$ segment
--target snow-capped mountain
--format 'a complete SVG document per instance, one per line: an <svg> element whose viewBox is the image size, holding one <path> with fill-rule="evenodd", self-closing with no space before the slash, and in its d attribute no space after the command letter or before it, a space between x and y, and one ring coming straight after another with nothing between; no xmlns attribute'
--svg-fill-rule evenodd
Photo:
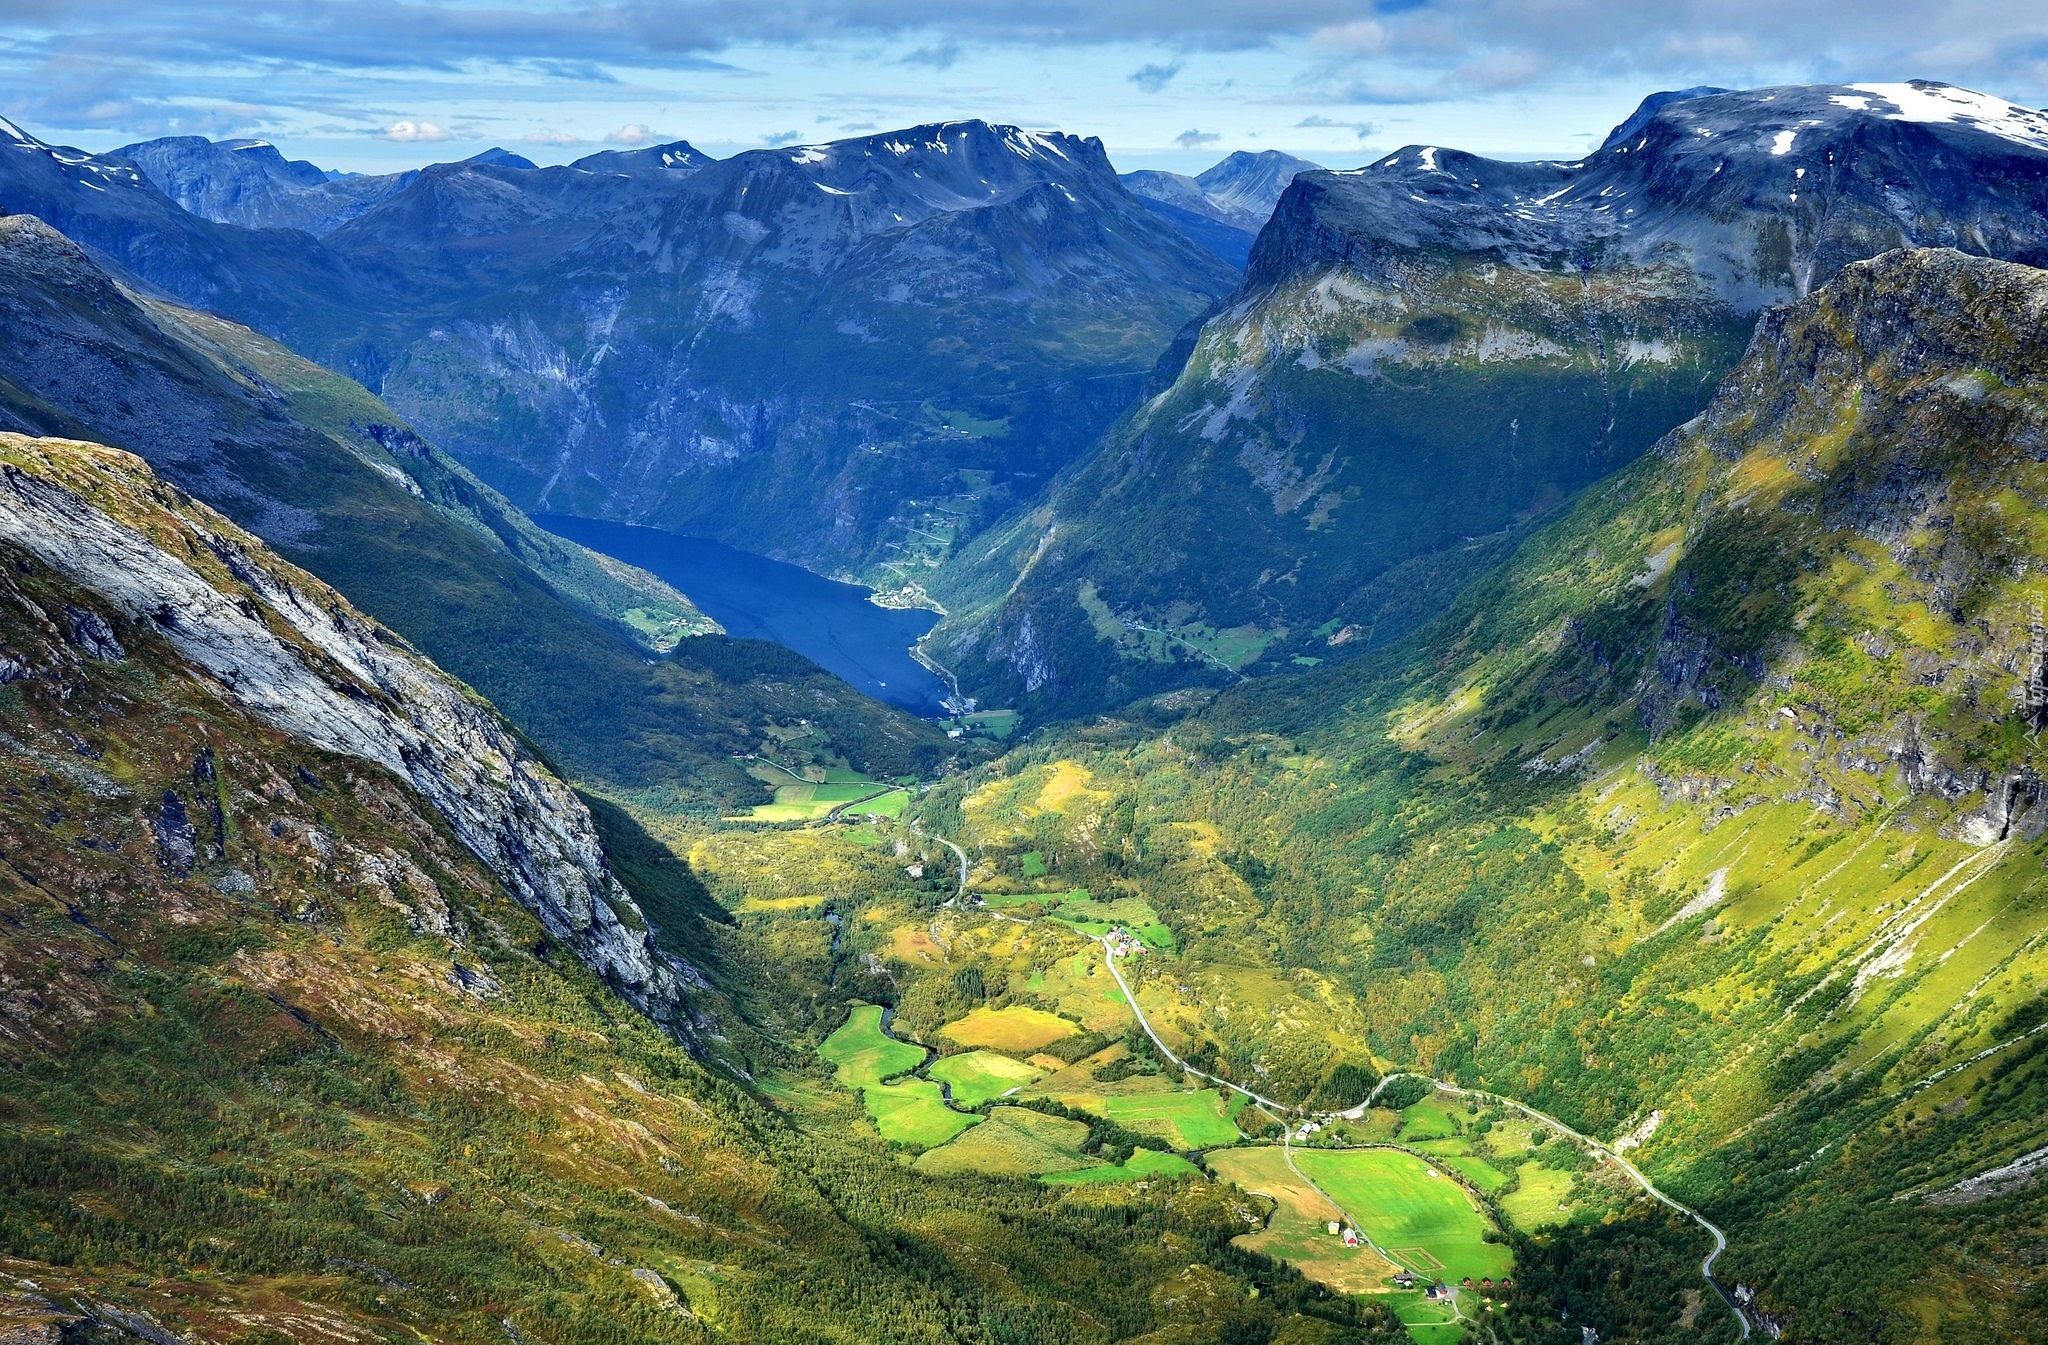
<svg viewBox="0 0 2048 1345"><path fill-rule="evenodd" d="M1241 269L1254 239L1296 174L1319 170L1321 165L1276 151L1254 153L1239 150L1197 176L1145 169L1121 175L1124 185L1151 209L1203 246Z"/></svg>
<svg viewBox="0 0 2048 1345"><path fill-rule="evenodd" d="M1700 409L1740 354L1761 309L1810 293L1850 262L1906 245L1941 245L2037 265L2048 260L2048 115L1948 85L1914 82L1655 94L1598 152L1575 162L1501 162L1438 146L1408 146L1358 170L1297 176L1252 249L1244 288L1203 328L1173 386L1145 405L1071 475L1052 506L1061 544L1030 567L997 610L957 614L940 635L940 655L991 696L1072 694L1059 666L1101 659L1098 620L1075 601L1081 587L1126 630L1174 630L1188 645L1121 639L1124 698L1147 686L1217 676L1213 657L1170 666L1207 631L1237 631L1230 647L1264 659L1336 657L1393 638L1436 610L1517 528L1638 455ZM1003 594L1036 554L1039 533L1022 524L1003 546L975 548L993 573L960 578L965 590Z"/></svg>
<svg viewBox="0 0 2048 1345"><path fill-rule="evenodd" d="M0 203L43 217L134 277L253 325L370 384L519 503L684 527L833 568L865 569L899 557L921 512L945 496L963 517L984 515L1037 490L1126 406L1176 332L1235 284L1235 273L1145 209L1119 182L1098 141L968 121L710 160L681 142L540 169L498 154L382 178L354 178L239 196L240 229L184 211L131 161L50 149L21 136L18 154L0 153ZM176 144L130 151L200 201L232 196L205 163L249 151Z"/></svg>

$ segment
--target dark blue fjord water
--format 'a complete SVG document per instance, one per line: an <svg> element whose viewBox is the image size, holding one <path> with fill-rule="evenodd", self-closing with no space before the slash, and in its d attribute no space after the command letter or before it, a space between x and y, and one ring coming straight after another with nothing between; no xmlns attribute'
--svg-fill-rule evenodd
<svg viewBox="0 0 2048 1345"><path fill-rule="evenodd" d="M769 640L799 652L867 694L927 717L941 716L948 687L910 656L909 648L938 622L935 612L881 608L867 601L868 588L828 579L806 569L707 540L634 525L544 514L532 516L537 524L555 534L655 574L685 593L733 636Z"/></svg>

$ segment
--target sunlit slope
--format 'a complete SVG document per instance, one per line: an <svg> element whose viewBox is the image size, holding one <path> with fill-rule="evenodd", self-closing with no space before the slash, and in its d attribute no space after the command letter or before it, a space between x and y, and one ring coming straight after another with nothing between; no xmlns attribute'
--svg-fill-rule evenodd
<svg viewBox="0 0 2048 1345"><path fill-rule="evenodd" d="M2048 274L1950 252L1917 250L1851 266L1815 297L1769 318L1707 413L1577 503L1419 637L1373 661L1244 690L1158 736L1106 724L1061 746L1091 771L1096 802L1053 835L1152 897L1193 960L1140 985L1193 1040L1210 1039L1228 1068L1298 1076L1282 1025L1312 1037L1354 1007L1376 1057L1521 1097L1609 1140L1633 1135L1645 1170L1730 1230L1726 1269L1801 1339L2009 1339L2033 1318L2024 1247L2042 1199L2011 1164L2047 1144L2042 985L2048 978L2048 808L2040 793L2048 479Z"/></svg>

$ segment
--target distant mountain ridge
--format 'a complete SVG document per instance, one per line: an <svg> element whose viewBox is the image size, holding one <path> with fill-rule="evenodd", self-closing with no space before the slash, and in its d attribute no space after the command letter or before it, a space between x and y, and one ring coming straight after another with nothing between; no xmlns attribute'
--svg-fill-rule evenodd
<svg viewBox="0 0 2048 1345"><path fill-rule="evenodd" d="M189 215L128 162L21 142L34 153L0 154L0 202L40 216L141 281L238 319L365 383L517 503L696 532L915 594L951 537L1030 496L1116 417L1178 330L1234 284L1233 272L1141 206L1118 182L1099 141L964 121L709 161L682 142L537 169L477 161L295 188L273 182L234 198L248 229ZM176 179L197 200L234 195L200 170ZM157 157L190 164L218 157L172 146ZM105 174L123 185L114 196L84 177Z"/></svg>
<svg viewBox="0 0 2048 1345"><path fill-rule="evenodd" d="M1504 163L1437 146L1409 146L1360 169L1296 177L1252 251L1244 286L1205 326L1171 387L1137 408L1039 509L1018 516L939 585L951 616L933 639L941 657L986 698L1078 708L1165 687L1348 655L1396 636L1437 610L1521 525L1632 458L1703 407L1765 306L1805 294L1849 262L1907 244L1941 244L2026 262L2048 259L2048 117L1984 95L1923 82L1778 88L1647 100L1635 133L1576 163Z"/></svg>
<svg viewBox="0 0 2048 1345"><path fill-rule="evenodd" d="M1203 246L1242 270L1253 240L1296 175L1321 169L1322 165L1277 151L1236 152L1195 177L1157 170L1141 170L1120 175L1124 185L1153 211Z"/></svg>

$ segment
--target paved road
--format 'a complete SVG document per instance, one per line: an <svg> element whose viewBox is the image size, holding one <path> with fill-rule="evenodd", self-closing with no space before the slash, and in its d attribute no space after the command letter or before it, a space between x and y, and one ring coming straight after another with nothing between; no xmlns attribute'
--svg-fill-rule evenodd
<svg viewBox="0 0 2048 1345"><path fill-rule="evenodd" d="M1392 1080L1403 1077L1423 1078L1441 1093L1499 1104L1568 1135L1590 1151L1610 1161L1627 1174L1651 1198L1698 1224L1713 1237L1714 1245L1701 1264L1701 1274L1734 1315L1744 1341L1751 1335L1751 1325L1746 1314L1712 1274L1713 1264L1727 1248L1726 1234L1696 1211L1664 1194L1630 1161L1605 1144L1528 1105L1496 1093L1466 1089L1415 1074L1395 1073L1384 1078L1365 1102L1341 1115L1355 1120Z"/></svg>
<svg viewBox="0 0 2048 1345"><path fill-rule="evenodd" d="M1573 1138L1588 1150L1615 1163L1653 1199L1695 1222L1712 1236L1714 1245L1701 1264L1701 1273L1736 1318L1743 1341L1750 1337L1751 1325L1746 1314L1712 1274L1713 1264L1727 1248L1725 1233L1697 1212L1664 1194L1634 1164L1608 1146L1527 1105L1498 1094L1465 1089L1420 1075L1392 1074L1383 1079L1364 1103L1342 1112L1310 1113L1274 1102L1236 1084L1190 1066L1167 1047L1147 1019L1134 992L1118 966L1114 949L1106 937L1102 942L1107 963L1138 1023L1165 1058L1187 1072L1242 1094L1272 1111L1283 1127L1283 1152L1290 1170L1342 1212L1355 1228L1359 1223L1298 1168L1291 1155L1292 1115L1308 1115L1320 1120L1359 1118L1391 1080L1403 1077L1423 1078L1441 1093L1501 1104Z"/></svg>

